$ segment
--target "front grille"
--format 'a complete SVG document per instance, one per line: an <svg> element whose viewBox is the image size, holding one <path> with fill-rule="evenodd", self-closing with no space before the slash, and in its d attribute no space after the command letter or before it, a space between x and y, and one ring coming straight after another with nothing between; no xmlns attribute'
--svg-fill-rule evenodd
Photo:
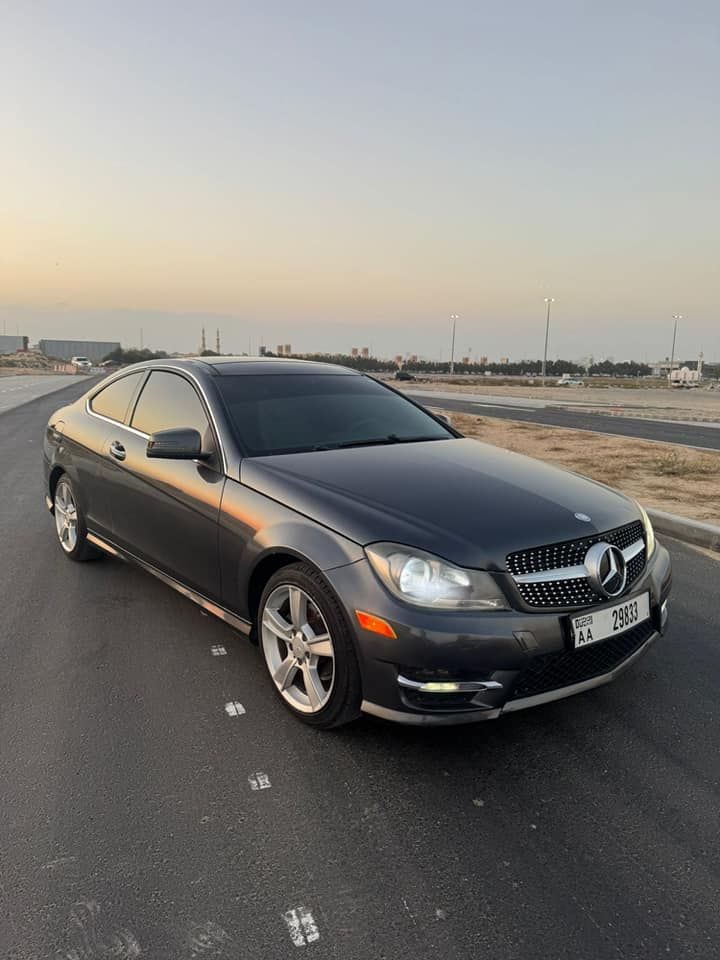
<svg viewBox="0 0 720 960"><path fill-rule="evenodd" d="M637 521L610 531L576 540L527 549L509 554L506 559L508 570L514 576L555 571L574 566L582 566L588 549L595 543L606 542L623 550L639 540L644 541L644 530L641 522ZM585 576L567 580L545 580L533 583L515 583L526 605L536 607L569 608L587 606L608 600L593 589ZM645 566L645 548L627 564L627 588L638 578Z"/></svg>
<svg viewBox="0 0 720 960"><path fill-rule="evenodd" d="M533 658L517 677L511 700L529 697L568 686L603 675L613 670L641 647L656 630L651 619L620 635L579 649L540 655Z"/></svg>
<svg viewBox="0 0 720 960"><path fill-rule="evenodd" d="M645 548L638 555L628 562L627 567L627 582L629 586L631 584L637 579L644 569L645 563Z"/></svg>
<svg viewBox="0 0 720 960"><path fill-rule="evenodd" d="M643 527L640 520L601 534L597 534L584 538L515 552L507 556L508 570L515 575L533 573L582 564L589 547L596 543L603 541L624 550L638 540L643 539Z"/></svg>

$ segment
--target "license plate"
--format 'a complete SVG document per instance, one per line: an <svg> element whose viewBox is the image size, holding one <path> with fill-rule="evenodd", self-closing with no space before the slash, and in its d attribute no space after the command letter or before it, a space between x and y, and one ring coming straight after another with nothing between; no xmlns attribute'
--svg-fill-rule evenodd
<svg viewBox="0 0 720 960"><path fill-rule="evenodd" d="M614 636L650 618L649 592L641 595L628 599L611 607L570 618L574 647L579 648Z"/></svg>

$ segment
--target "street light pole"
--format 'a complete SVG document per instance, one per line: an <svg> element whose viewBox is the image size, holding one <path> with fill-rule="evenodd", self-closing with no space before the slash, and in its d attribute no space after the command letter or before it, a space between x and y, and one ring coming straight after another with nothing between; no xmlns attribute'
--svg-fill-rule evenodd
<svg viewBox="0 0 720 960"><path fill-rule="evenodd" d="M682 315L676 314L673 315L674 323L674 328L669 372L668 377L668 381L670 388L672 385L672 372L674 361L678 321L683 318Z"/></svg>
<svg viewBox="0 0 720 960"><path fill-rule="evenodd" d="M451 344L450 367L450 374L454 374L454 350L455 342L456 322L459 316L453 313L450 317L452 321L452 337Z"/></svg>
<svg viewBox="0 0 720 960"><path fill-rule="evenodd" d="M550 297L544 298L546 305L546 323L544 349L542 368L542 385L545 386L546 380L547 350L548 348L549 328L551 305L554 301L554 298Z"/></svg>

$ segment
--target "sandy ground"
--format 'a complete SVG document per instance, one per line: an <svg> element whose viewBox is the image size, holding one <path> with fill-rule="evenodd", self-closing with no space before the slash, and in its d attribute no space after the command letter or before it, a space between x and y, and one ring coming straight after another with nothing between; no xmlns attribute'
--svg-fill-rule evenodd
<svg viewBox="0 0 720 960"><path fill-rule="evenodd" d="M452 382L437 380L424 381L415 383L392 383L406 392L412 392L413 388L432 391L455 391L459 393L489 395L563 401L568 407L626 416L676 420L720 422L720 388L674 389L666 388L586 387L580 388L501 385L476 380L467 382L456 380Z"/></svg>
<svg viewBox="0 0 720 960"><path fill-rule="evenodd" d="M636 498L645 506L688 517L720 524L720 453L700 452L690 448L627 438L608 437L583 431L547 427L516 421L483 417L449 411L444 411L455 427L465 435L573 470L614 487Z"/></svg>

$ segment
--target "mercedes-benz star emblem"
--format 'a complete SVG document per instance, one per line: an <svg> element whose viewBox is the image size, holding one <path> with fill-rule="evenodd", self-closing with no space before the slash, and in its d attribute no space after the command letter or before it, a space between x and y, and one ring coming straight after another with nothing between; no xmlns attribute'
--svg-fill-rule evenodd
<svg viewBox="0 0 720 960"><path fill-rule="evenodd" d="M619 549L605 542L599 542L590 547L586 554L584 563L590 583L596 592L609 598L617 596L623 592L627 581L627 572L626 563L622 553Z"/></svg>

